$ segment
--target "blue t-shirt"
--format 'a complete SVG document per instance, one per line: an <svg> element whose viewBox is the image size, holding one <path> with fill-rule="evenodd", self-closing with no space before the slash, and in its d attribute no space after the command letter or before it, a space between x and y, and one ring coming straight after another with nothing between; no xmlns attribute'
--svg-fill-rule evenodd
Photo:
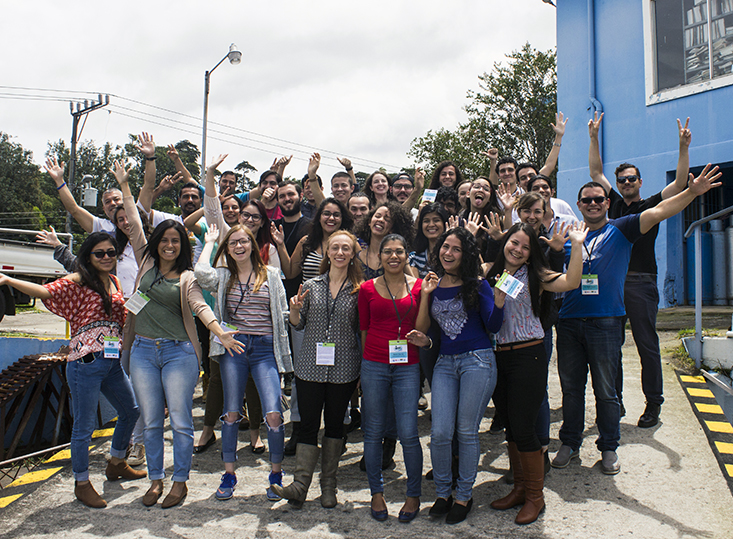
<svg viewBox="0 0 733 539"><path fill-rule="evenodd" d="M598 295L582 295L582 286L566 293L559 315L562 318L584 318L617 317L625 315L624 296L624 285L634 242L642 236L639 224L639 213L611 220L599 229L588 233L584 243L583 258L583 275L592 274L598 276ZM569 240L565 245L566 266L570 261L571 244Z"/></svg>

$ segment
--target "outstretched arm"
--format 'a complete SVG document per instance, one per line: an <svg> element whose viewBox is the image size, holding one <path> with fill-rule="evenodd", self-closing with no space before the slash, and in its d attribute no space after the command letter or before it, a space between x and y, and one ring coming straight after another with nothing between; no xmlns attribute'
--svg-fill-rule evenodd
<svg viewBox="0 0 733 539"><path fill-rule="evenodd" d="M42 299L47 299L51 298L51 293L44 287L38 284L13 278L1 273L0 274L0 286L7 285L16 289L21 292L30 296Z"/></svg>
<svg viewBox="0 0 733 539"><path fill-rule="evenodd" d="M556 167L566 126L568 119L564 118L563 112L558 112L556 115L556 122L552 126L555 133L555 137L551 151L539 173L549 177Z"/></svg>
<svg viewBox="0 0 733 539"><path fill-rule="evenodd" d="M65 163L58 163L55 157L47 158L45 169L55 183L62 203L65 208L86 232L89 233L93 232L94 217L91 213L77 204L72 194L63 178L64 175Z"/></svg>
<svg viewBox="0 0 733 539"><path fill-rule="evenodd" d="M604 113L599 114L595 111L594 119L589 120L588 124L590 140L589 153L589 169L591 179L603 185L608 195L613 188L603 172L603 165L600 154L598 134Z"/></svg>
<svg viewBox="0 0 733 539"><path fill-rule="evenodd" d="M496 171L496 164L498 160L498 149L492 148L482 154L489 158L490 163L489 180L493 185L498 186L500 182L499 181L499 177Z"/></svg>
<svg viewBox="0 0 733 539"><path fill-rule="evenodd" d="M722 176L717 165L711 169L712 164L707 164L703 170L697 178L693 178L691 173L687 189L676 195L664 200L654 207L648 209L640 214L640 229L642 234L646 233L658 223L680 212L691 203L694 199L712 189L721 185L723 183L715 181Z"/></svg>
<svg viewBox="0 0 733 539"><path fill-rule="evenodd" d="M143 253L147 243L143 230L141 220L133 197L129 185L129 172L130 168L126 168L121 161L115 160L111 171L117 180L121 191L123 195L123 203L130 227L130 239L135 255L138 266L142 266L142 261Z"/></svg>
<svg viewBox="0 0 733 539"><path fill-rule="evenodd" d="M571 244L571 254L566 273L561 275L553 281L542 284L542 289L553 292L563 292L576 289L580 285L582 274L583 256L583 245L587 235L588 230L585 222L573 223L568 233Z"/></svg>
<svg viewBox="0 0 733 539"><path fill-rule="evenodd" d="M143 131L138 137L138 143L135 147L143 154L145 161L144 182L139 194L138 201L146 213L149 214L151 210L153 199L153 193L155 189L156 163L155 165L155 144L152 136Z"/></svg>
<svg viewBox="0 0 733 539"><path fill-rule="evenodd" d="M689 116L683 128L681 121L677 119L679 138L679 154L675 181L664 188L661 193L663 199L669 198L681 192L687 187L687 183L689 171L689 146L691 142L691 132L688 128L689 122Z"/></svg>
<svg viewBox="0 0 733 539"><path fill-rule="evenodd" d="M320 153L314 152L309 160L308 171L308 180L314 199L315 207L318 208L325 198L325 196L322 188L319 184L317 177L317 171L319 167L321 158Z"/></svg>

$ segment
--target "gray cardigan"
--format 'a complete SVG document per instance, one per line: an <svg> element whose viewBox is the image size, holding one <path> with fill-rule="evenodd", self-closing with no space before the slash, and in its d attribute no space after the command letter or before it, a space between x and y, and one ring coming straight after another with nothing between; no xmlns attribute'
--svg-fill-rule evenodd
<svg viewBox="0 0 733 539"><path fill-rule="evenodd" d="M293 372L293 366L288 336L288 324L289 314L286 294L281 279L279 270L266 265L273 327L273 345L276 362L280 373ZM227 310L223 307L226 301L227 285L231 275L229 270L224 267L213 268L205 257L200 257L195 267L195 276L200 286L215 295L216 301L214 313L218 321L230 322ZM214 335L212 334L210 344L210 357L218 361L217 357L225 353L224 347L214 340Z"/></svg>

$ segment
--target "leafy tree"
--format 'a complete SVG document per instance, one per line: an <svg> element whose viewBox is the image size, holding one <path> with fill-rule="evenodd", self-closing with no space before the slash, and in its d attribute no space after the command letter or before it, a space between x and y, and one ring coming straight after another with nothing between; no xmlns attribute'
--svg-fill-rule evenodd
<svg viewBox="0 0 733 539"><path fill-rule="evenodd" d="M493 147L499 148L499 156L510 155L521 161L531 161L541 166L551 150L554 134L551 124L554 120L557 106L556 53L552 50L544 52L532 48L527 42L520 50L507 55L507 66L496 62L491 73L484 73L479 76L479 91L468 90L467 97L470 101L464 108L469 118L453 131L441 128L413 140L408 155L420 162L430 171L443 160L450 159L460 166L465 176L471 178L489 174L489 161L482 153Z"/></svg>
<svg viewBox="0 0 733 539"><path fill-rule="evenodd" d="M257 172L257 169L246 160L245 160L236 165L234 170L241 173L237 175L237 190L247 192L245 191L250 191L257 186L257 182L246 175L251 172Z"/></svg>
<svg viewBox="0 0 733 539"><path fill-rule="evenodd" d="M43 205L43 193L40 186L41 173L38 167L33 163L31 151L23 148L20 144L12 142L8 134L0 132L0 207L2 211L0 215L0 227L36 230L45 225L46 221L39 205ZM33 241L30 237L25 236L17 238L25 241Z"/></svg>

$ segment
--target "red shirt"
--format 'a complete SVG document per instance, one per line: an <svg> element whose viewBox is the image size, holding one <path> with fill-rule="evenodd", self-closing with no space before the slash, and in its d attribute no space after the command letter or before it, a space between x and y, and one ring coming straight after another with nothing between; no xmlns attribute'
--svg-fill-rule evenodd
<svg viewBox="0 0 733 539"><path fill-rule="evenodd" d="M384 363L389 363L389 340L405 339L405 335L413 330L420 304L422 279L417 279L409 295L395 301L401 318L401 326L396 313L395 306L390 298L383 298L375 289L374 280L366 281L360 288L358 301L360 329L367 332L364 349L364 359ZM419 363L418 347L408 344L408 365Z"/></svg>
<svg viewBox="0 0 733 539"><path fill-rule="evenodd" d="M122 329L124 325L126 314L123 295L121 286L115 276L111 276L117 289L116 293L111 295L112 306L110 315L107 315L104 309L101 296L91 289L68 279L62 278L43 286L51 293L51 298L43 300L44 305L53 313L62 317L69 321L72 335L68 360L73 362L91 352L98 352L104 349L103 338L107 336L122 338Z"/></svg>

